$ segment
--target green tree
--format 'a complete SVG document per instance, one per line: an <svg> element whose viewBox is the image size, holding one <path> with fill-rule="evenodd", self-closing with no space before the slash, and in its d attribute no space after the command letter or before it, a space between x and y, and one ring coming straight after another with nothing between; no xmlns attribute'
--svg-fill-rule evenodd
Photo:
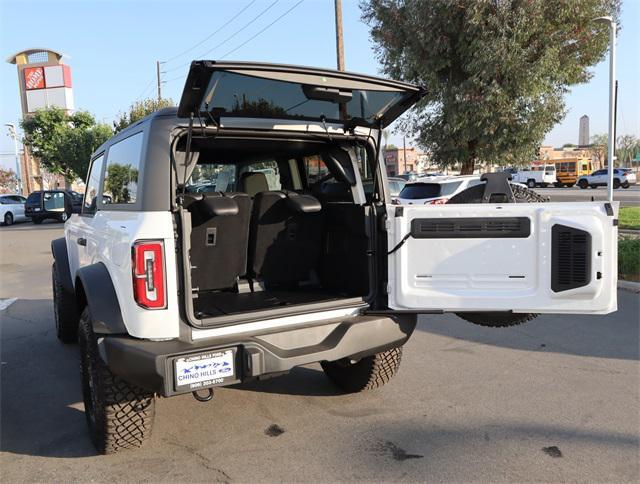
<svg viewBox="0 0 640 484"><path fill-rule="evenodd" d="M616 145L616 149L617 163L622 166L631 166L631 161L640 150L640 140L633 135L622 135L617 138Z"/></svg>
<svg viewBox="0 0 640 484"><path fill-rule="evenodd" d="M91 153L112 135L112 130L108 125L97 123L93 115L83 110L69 115L62 109L55 107L45 109L39 110L34 114L22 120L21 126L25 134L24 143L30 148L33 155L39 158L42 167L50 173L63 175L67 183L76 178L85 178Z"/></svg>
<svg viewBox="0 0 640 484"><path fill-rule="evenodd" d="M591 137L591 145L589 151L593 159L598 167L603 168L606 164L607 160L608 140L608 134L596 134Z"/></svg>
<svg viewBox="0 0 640 484"><path fill-rule="evenodd" d="M392 77L424 86L427 94L406 119L405 126L442 167L460 162L464 174L472 173L476 162L510 165L532 160L546 133L565 115L564 95L570 86L588 81L593 75L588 69L604 58L608 43L607 27L592 21L597 16L619 14L619 0L566 0L559 2L540 0L373 0L361 4L364 20L368 23L384 73Z"/></svg>
<svg viewBox="0 0 640 484"><path fill-rule="evenodd" d="M148 115L163 108L174 106L172 99L161 99L149 98L141 101L137 101L132 104L127 112L119 114L118 119L113 124L116 133L121 131L131 124L136 122Z"/></svg>

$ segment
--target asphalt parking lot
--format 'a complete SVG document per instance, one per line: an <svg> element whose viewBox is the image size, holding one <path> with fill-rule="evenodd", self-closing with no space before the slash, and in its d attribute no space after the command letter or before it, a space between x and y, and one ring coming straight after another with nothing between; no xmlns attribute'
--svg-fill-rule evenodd
<svg viewBox="0 0 640 484"><path fill-rule="evenodd" d="M1 425L0 430L0 475L3 482L64 481L130 482L365 481L430 481L481 482L564 481L636 482L640 481L640 405L639 294L619 291L619 312L606 316L545 316L519 327L507 329L479 328L449 315L424 318L406 346L400 372L386 387L366 394L342 395L328 382L316 364L279 378L217 390L212 402L199 404L190 395L159 400L153 437L145 448L112 456L96 456L86 433L79 382L77 347L61 345L55 338L52 315L49 241L63 233L61 224L23 225L0 228Z"/></svg>
<svg viewBox="0 0 640 484"><path fill-rule="evenodd" d="M544 196L549 197L551 201L557 202L568 201L566 202L587 201L593 200L598 201L607 201L607 191L606 187L598 187L594 189L580 189L579 187L559 188L550 187L548 188L536 188L535 191ZM621 207L636 206L640 206L640 185L634 185L627 189L618 189L614 190L614 201L619 201Z"/></svg>

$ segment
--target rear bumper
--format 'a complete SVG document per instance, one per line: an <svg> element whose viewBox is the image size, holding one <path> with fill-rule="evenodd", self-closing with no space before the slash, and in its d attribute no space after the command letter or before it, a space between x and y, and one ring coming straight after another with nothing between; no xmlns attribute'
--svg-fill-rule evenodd
<svg viewBox="0 0 640 484"><path fill-rule="evenodd" d="M101 356L113 373L134 384L164 396L171 396L190 391L177 391L174 379L173 360L177 357L231 348L236 349L236 379L225 383L227 385L257 378L264 375L286 372L297 366L323 361L333 361L347 357L358 358L403 345L415 329L416 315L388 316L357 316L302 328L296 328L236 339L230 338L193 342L176 340L164 341L151 341L122 336L106 336L97 340Z"/></svg>

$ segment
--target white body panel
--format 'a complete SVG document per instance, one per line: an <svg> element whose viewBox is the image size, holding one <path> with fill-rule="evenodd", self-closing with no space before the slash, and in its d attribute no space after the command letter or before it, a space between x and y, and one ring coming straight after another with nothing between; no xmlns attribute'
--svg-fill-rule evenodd
<svg viewBox="0 0 640 484"><path fill-rule="evenodd" d="M526 184L530 180L534 180L537 185L549 185L555 183L557 180L555 170L555 166L551 172L545 170L529 170L519 171L511 176L514 182Z"/></svg>
<svg viewBox="0 0 640 484"><path fill-rule="evenodd" d="M525 238L408 238L405 244L389 257L389 308L404 310L408 309L455 311L510 311L528 313L582 313L605 314L616 310L617 258L617 227L613 227L613 217L607 215L602 202L584 203L506 204L445 205L422 207L403 207L403 216L393 217L396 206L389 205L388 246L390 250L398 245L405 235L410 232L412 219L432 219L458 217L528 217L531 222L531 234ZM551 229L554 224L560 224L588 231L592 237L591 279L587 286L555 293L551 288ZM614 202L614 210L617 217L618 203Z"/></svg>
<svg viewBox="0 0 640 484"><path fill-rule="evenodd" d="M68 249L70 268L75 285L75 275L78 269L84 266L100 262L105 265L111 277L117 296L125 325L129 334L134 337L159 339L179 337L179 319L175 247L173 229L173 223L170 212L144 212L99 210L93 218L73 215L65 225L65 236ZM131 256L131 247L135 240L164 240L165 255L167 309L152 310L144 309L136 304L133 295ZM77 240L80 236L87 240L86 246L77 245Z"/></svg>

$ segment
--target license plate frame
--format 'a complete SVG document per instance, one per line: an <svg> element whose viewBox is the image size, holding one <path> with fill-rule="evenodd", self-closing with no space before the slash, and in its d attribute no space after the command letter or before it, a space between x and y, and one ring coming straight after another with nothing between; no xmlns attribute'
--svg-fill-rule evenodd
<svg viewBox="0 0 640 484"><path fill-rule="evenodd" d="M200 389L231 384L237 382L238 363L237 358L237 348L228 348L218 349L174 357L171 363L173 373L173 385L176 392L196 391Z"/></svg>

